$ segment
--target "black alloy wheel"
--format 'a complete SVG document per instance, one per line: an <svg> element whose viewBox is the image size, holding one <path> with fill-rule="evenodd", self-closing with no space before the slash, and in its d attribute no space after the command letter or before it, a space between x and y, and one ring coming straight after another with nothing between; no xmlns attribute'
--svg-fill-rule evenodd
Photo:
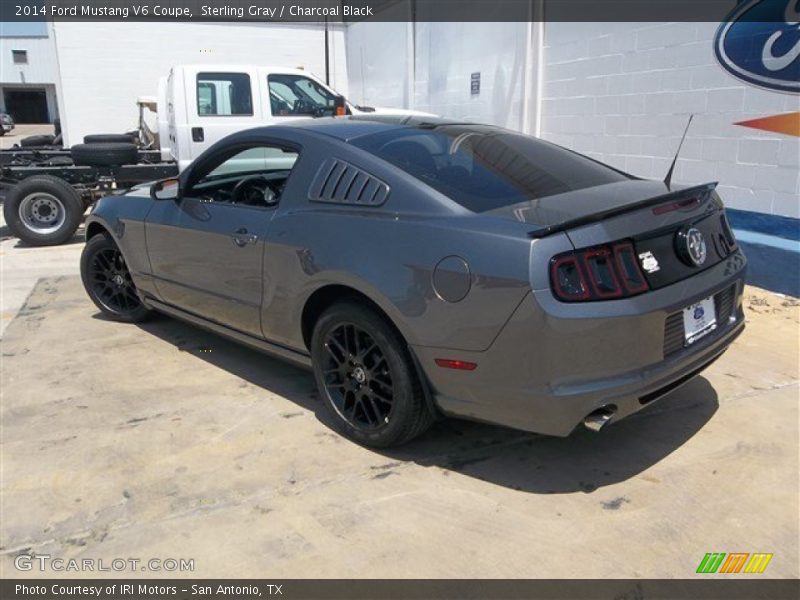
<svg viewBox="0 0 800 600"><path fill-rule="evenodd" d="M359 300L354 299L334 305L325 311L316 322L311 342L312 361L318 389L324 403L333 416L336 428L348 437L359 443L374 447L397 446L410 440L424 432L434 420L434 413L427 403L422 386L407 345L400 334L383 315Z"/></svg>
<svg viewBox="0 0 800 600"><path fill-rule="evenodd" d="M388 363L383 352L369 333L352 323L343 323L328 333L323 343L326 353L326 360L322 367L327 392L340 416L354 427L368 431L374 430L387 425L392 408L394 391Z"/></svg>
<svg viewBox="0 0 800 600"><path fill-rule="evenodd" d="M150 314L150 310L142 304L123 256L113 241L105 235L96 235L88 241L83 251L81 259L81 274L85 289L97 307L106 315L118 321L133 322L144 320Z"/></svg>

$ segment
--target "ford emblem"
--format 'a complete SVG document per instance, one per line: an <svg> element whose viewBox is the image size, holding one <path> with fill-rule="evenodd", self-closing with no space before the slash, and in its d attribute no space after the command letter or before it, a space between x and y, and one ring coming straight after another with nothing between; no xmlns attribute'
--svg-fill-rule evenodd
<svg viewBox="0 0 800 600"><path fill-rule="evenodd" d="M705 263L707 255L707 245L703 233L695 227L688 227L680 230L676 237L676 250L681 259L690 266L699 267Z"/></svg>
<svg viewBox="0 0 800 600"><path fill-rule="evenodd" d="M735 77L760 87L787 92L800 92L800 13L798 0L742 0L717 30L714 42L715 54L721 65Z"/></svg>

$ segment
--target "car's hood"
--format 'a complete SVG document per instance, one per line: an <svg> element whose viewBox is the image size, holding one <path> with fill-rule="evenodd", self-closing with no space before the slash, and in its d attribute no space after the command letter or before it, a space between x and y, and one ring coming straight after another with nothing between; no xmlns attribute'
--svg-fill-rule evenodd
<svg viewBox="0 0 800 600"><path fill-rule="evenodd" d="M598 215L617 213L651 199L664 199L673 194L690 189L690 187L673 185L668 187L664 182L647 180L632 179L625 181L576 190L542 198L529 200L489 211L483 214L507 218L545 228L576 221Z"/></svg>

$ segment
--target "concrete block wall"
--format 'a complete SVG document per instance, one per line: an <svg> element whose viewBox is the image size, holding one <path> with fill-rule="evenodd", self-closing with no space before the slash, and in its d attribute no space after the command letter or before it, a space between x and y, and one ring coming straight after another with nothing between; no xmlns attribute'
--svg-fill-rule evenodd
<svg viewBox="0 0 800 600"><path fill-rule="evenodd" d="M800 96L758 88L733 77L717 63L712 46L717 23L546 23L544 36L541 114L541 136L639 176L659 179L665 176L690 113L695 115L673 179L684 184L719 180L719 191L729 208L797 218L800 214L800 138L739 126L735 122L800 110Z"/></svg>

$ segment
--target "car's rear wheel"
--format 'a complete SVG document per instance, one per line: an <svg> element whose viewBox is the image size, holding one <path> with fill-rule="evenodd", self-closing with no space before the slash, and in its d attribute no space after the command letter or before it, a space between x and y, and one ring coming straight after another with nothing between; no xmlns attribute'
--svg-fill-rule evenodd
<svg viewBox="0 0 800 600"><path fill-rule="evenodd" d="M348 437L362 444L375 447L395 446L409 441L426 430L435 419L426 403L422 388L404 340L384 318L366 306L354 301L335 305L323 313L317 322L312 337L311 348L316 382L324 403L333 416L337 428Z"/></svg>
<svg viewBox="0 0 800 600"><path fill-rule="evenodd" d="M144 305L138 295L129 270L121 253L112 239L106 235L100 234L91 238L85 245L81 258L81 275L86 292L103 314L114 320L125 322L140 322L149 317L152 311Z"/></svg>

